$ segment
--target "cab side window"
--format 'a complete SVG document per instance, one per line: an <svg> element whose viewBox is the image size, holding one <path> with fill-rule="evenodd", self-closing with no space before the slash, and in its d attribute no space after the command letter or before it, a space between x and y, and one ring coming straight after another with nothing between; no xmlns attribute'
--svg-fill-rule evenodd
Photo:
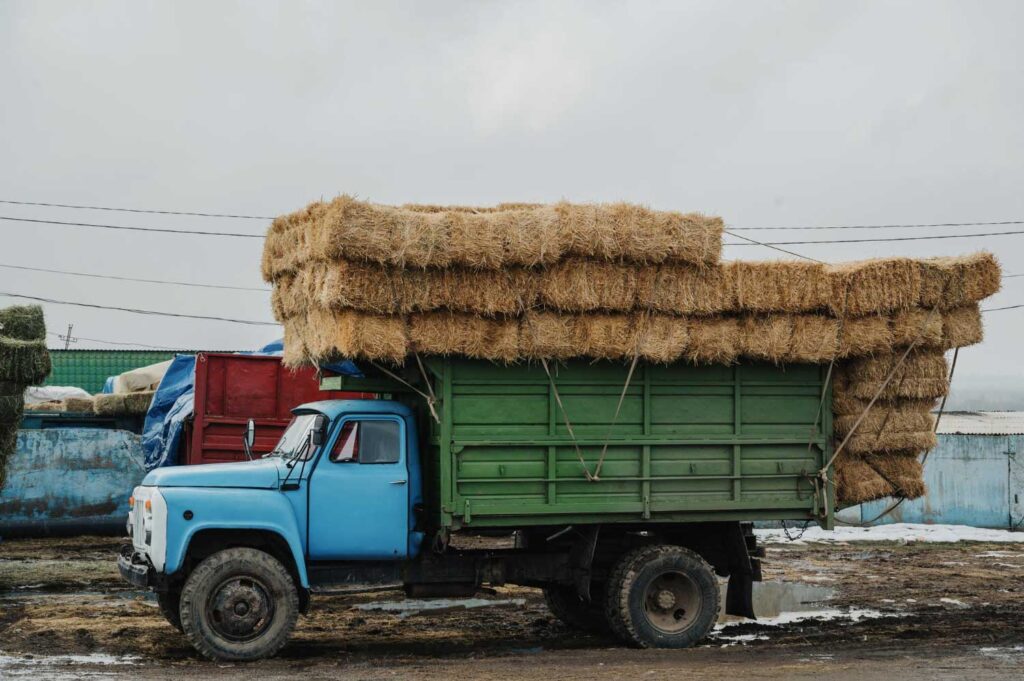
<svg viewBox="0 0 1024 681"><path fill-rule="evenodd" d="M330 461L366 464L375 464L398 463L400 456L400 426L398 422L387 420L355 420L344 423L330 454Z"/></svg>

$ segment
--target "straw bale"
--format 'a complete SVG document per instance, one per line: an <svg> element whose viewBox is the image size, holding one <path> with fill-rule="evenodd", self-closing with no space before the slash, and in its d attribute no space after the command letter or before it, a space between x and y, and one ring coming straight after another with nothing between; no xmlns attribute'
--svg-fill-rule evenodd
<svg viewBox="0 0 1024 681"><path fill-rule="evenodd" d="M536 312L525 315L521 327L522 332L520 353L532 358L565 359L579 355L582 341L582 334L576 323L576 317L569 315L563 315L546 312Z"/></svg>
<svg viewBox="0 0 1024 681"><path fill-rule="evenodd" d="M763 312L802 312L826 308L831 298L831 292L825 266L819 263L799 261L779 262L754 262L735 261L724 266L731 272L735 291L735 310L740 311Z"/></svg>
<svg viewBox="0 0 1024 681"><path fill-rule="evenodd" d="M893 487L862 459L854 455L843 452L836 459L834 466L834 476L837 500L840 506L849 506L883 498L892 495Z"/></svg>
<svg viewBox="0 0 1024 681"><path fill-rule="evenodd" d="M865 462L878 473L880 477L892 486L892 490L889 495L913 500L922 496L927 492L923 477L923 466L917 454L877 454L864 457Z"/></svg>
<svg viewBox="0 0 1024 681"><path fill-rule="evenodd" d="M981 312L977 303L946 311L942 317L942 338L943 347L950 348L968 346L982 342L984 334Z"/></svg>
<svg viewBox="0 0 1024 681"><path fill-rule="evenodd" d="M8 395L4 396L0 396L0 421L7 423L18 422L23 414L24 402L21 395Z"/></svg>
<svg viewBox="0 0 1024 681"><path fill-rule="evenodd" d="M391 207L359 201L349 196L341 196L327 203L314 203L300 211L275 219L265 241L262 269L267 282L284 273L295 271L308 261L344 258L410 268L462 266L483 269L494 269L516 265L525 266L549 265L570 256L640 263L679 262L714 265L720 256L723 222L718 218L649 209L624 203L598 204L512 205L494 209Z"/></svg>
<svg viewBox="0 0 1024 681"><path fill-rule="evenodd" d="M90 413L94 411L94 402L93 398L70 397L63 400L64 411L71 412L75 412Z"/></svg>
<svg viewBox="0 0 1024 681"><path fill-rule="evenodd" d="M844 319L841 326L839 345L841 357L845 357L883 352L891 350L893 346L893 338L887 317L879 315L867 315L869 316Z"/></svg>
<svg viewBox="0 0 1024 681"><path fill-rule="evenodd" d="M861 414L845 415L837 415L834 420L834 431L837 437L844 438L852 432L844 450L856 454L888 452L924 451L936 446L936 438L934 432L934 417L928 411L920 411L915 408L919 402L914 400L908 409L902 403L890 404L886 410L873 408L861 419ZM852 430L856 424L856 430Z"/></svg>
<svg viewBox="0 0 1024 681"><path fill-rule="evenodd" d="M871 407L870 414L883 413L891 409L897 409L919 413L930 413L935 410L938 400L929 398L919 399L904 397L899 397L891 399L877 399ZM838 390L833 390L832 408L838 422L838 417L858 416L868 408L870 400L850 396Z"/></svg>
<svg viewBox="0 0 1024 681"><path fill-rule="evenodd" d="M741 335L740 325L737 319L713 317L711 318L694 318L689 323L689 341L683 355L690 361L697 364L733 364L739 356Z"/></svg>
<svg viewBox="0 0 1024 681"><path fill-rule="evenodd" d="M95 414L113 416L128 415L142 415L147 413L155 391L139 391L128 393L102 394L94 396L93 405ZM67 411L75 411L69 403Z"/></svg>
<svg viewBox="0 0 1024 681"><path fill-rule="evenodd" d="M644 273L655 268L639 269L631 266L578 259L572 259L552 266L536 273L533 277L537 284L539 303L554 310L575 311L613 310L630 311L636 306L640 281Z"/></svg>
<svg viewBox="0 0 1024 681"><path fill-rule="evenodd" d="M740 343L740 353L745 356L757 360L765 360L778 363L788 356L793 338L793 318L788 315L771 315L767 316L752 316L739 319L738 339Z"/></svg>
<svg viewBox="0 0 1024 681"><path fill-rule="evenodd" d="M897 364L903 353L886 353L871 357L859 358L838 364L835 376L834 392L843 396L871 400L880 389L882 399L906 398L923 399L933 399L944 396L948 390L948 368L943 352L936 350L915 350L909 354L905 362L898 367L889 383L882 389L885 379Z"/></svg>
<svg viewBox="0 0 1024 681"><path fill-rule="evenodd" d="M409 325L409 335L413 349L424 354L457 355L507 362L518 359L520 342L519 335L520 326L517 320L491 319L471 315L450 313L411 315Z"/></svg>
<svg viewBox="0 0 1024 681"><path fill-rule="evenodd" d="M0 336L27 341L40 341L45 339L46 332L42 307L37 305L13 306L0 309Z"/></svg>
<svg viewBox="0 0 1024 681"><path fill-rule="evenodd" d="M903 258L886 258L829 265L825 268L831 283L830 308L836 316L856 316L907 309L918 304L921 291L921 280L920 269L914 260Z"/></svg>
<svg viewBox="0 0 1024 681"><path fill-rule="evenodd" d="M663 264L655 267L641 268L638 275L635 306L641 309L670 314L683 314L706 315L724 313L736 309L734 269L728 265L710 268L696 268L691 266ZM571 308L561 307L565 311Z"/></svg>
<svg viewBox="0 0 1024 681"><path fill-rule="evenodd" d="M938 306L944 310L964 306L984 299L999 291L1001 284L1001 274L999 264L990 253L978 253L967 256L932 258L916 261L921 272L922 288L918 304L924 307Z"/></svg>
<svg viewBox="0 0 1024 681"><path fill-rule="evenodd" d="M31 412L42 412L57 413L64 412L67 410L64 402L59 400L50 400L52 401L38 402L26 405L25 410ZM92 409L90 405L90 412Z"/></svg>
<svg viewBox="0 0 1024 681"><path fill-rule="evenodd" d="M641 329L637 341L637 351L638 355L648 361L659 363L670 363L679 359L687 347L689 340L689 325L685 319L656 315L643 315L640 321Z"/></svg>
<svg viewBox="0 0 1024 681"><path fill-rule="evenodd" d="M42 383L49 374L51 369L50 357L44 341L39 340L25 341L0 336L0 380L9 381L26 385L34 385Z"/></svg>
<svg viewBox="0 0 1024 681"><path fill-rule="evenodd" d="M919 308L895 314L891 319L890 326L893 347L906 347L912 345L916 345L932 347L944 347L943 325L944 315L936 310L925 310Z"/></svg>
<svg viewBox="0 0 1024 681"><path fill-rule="evenodd" d="M838 348L842 350L840 341L842 324L839 320L819 315L795 315L793 319L793 331L790 343L788 361L796 362L817 363L830 362Z"/></svg>
<svg viewBox="0 0 1024 681"><path fill-rule="evenodd" d="M285 321L285 364L295 366L339 356L357 359L382 360L395 363L401 363L408 353L409 345L407 324L404 317L392 317L349 311L332 311L313 309L303 315Z"/></svg>

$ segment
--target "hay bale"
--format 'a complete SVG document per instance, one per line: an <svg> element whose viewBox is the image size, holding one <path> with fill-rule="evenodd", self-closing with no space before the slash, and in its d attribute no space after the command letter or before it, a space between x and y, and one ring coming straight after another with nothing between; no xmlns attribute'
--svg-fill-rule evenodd
<svg viewBox="0 0 1024 681"><path fill-rule="evenodd" d="M923 466L917 453L908 454L878 454L863 457L866 464L877 472L879 476L891 486L891 490L887 496L901 497L912 500L923 496L927 490L923 478Z"/></svg>
<svg viewBox="0 0 1024 681"><path fill-rule="evenodd" d="M739 321L734 318L719 318L695 318L691 320L688 329L688 344L682 356L696 364L734 364L741 353L741 330Z"/></svg>
<svg viewBox="0 0 1024 681"><path fill-rule="evenodd" d="M942 347L949 348L964 347L982 342L984 335L983 321L979 305L975 303L943 312L941 324Z"/></svg>
<svg viewBox="0 0 1024 681"><path fill-rule="evenodd" d="M50 357L44 341L38 340L19 340L0 336L0 381L5 381L27 385L36 385L42 383L49 374L51 369Z"/></svg>
<svg viewBox="0 0 1024 681"><path fill-rule="evenodd" d="M20 421L24 410L24 402L21 394L12 396L10 395L0 396L0 422L7 423L16 423Z"/></svg>
<svg viewBox="0 0 1024 681"><path fill-rule="evenodd" d="M155 391L140 391L128 393L102 394L94 396L92 401L93 409L96 414L108 416L143 415L147 413ZM73 411L68 404L68 411ZM65 402L70 403L71 399Z"/></svg>
<svg viewBox="0 0 1024 681"><path fill-rule="evenodd" d="M63 400L64 411L78 413L92 413L94 410L94 398L69 397Z"/></svg>
<svg viewBox="0 0 1024 681"><path fill-rule="evenodd" d="M266 281L297 270L310 261L328 261L342 258L410 268L462 266L480 269L495 269L516 265L529 267L552 264L568 256L640 263L679 262L706 265L715 264L719 260L723 222L718 218L649 209L624 203L602 204L510 205L487 209L420 209L415 206L391 207L364 202L345 195L327 203L317 202L300 211L276 219L269 230L264 248L262 268Z"/></svg>
<svg viewBox="0 0 1024 681"><path fill-rule="evenodd" d="M37 305L13 306L0 309L0 336L25 341L38 341L45 340L46 331L42 307Z"/></svg>
<svg viewBox="0 0 1024 681"><path fill-rule="evenodd" d="M978 253L969 256L932 258L917 261L922 282L919 303L922 307L938 306L942 309L950 309L963 306L980 301L999 291L1001 284L1001 274L999 264L990 253Z"/></svg>
<svg viewBox="0 0 1024 681"><path fill-rule="evenodd" d="M831 292L825 266L819 263L799 261L783 262L750 262L738 261L729 263L724 267L731 272L735 294L735 311L754 312L808 312L826 308L831 298Z"/></svg>
<svg viewBox="0 0 1024 681"><path fill-rule="evenodd" d="M519 335L519 324L517 320L493 319L449 313L411 315L409 325L409 337L413 348L422 354L459 355L475 358L506 362L518 359L520 342Z"/></svg>
<svg viewBox="0 0 1024 681"><path fill-rule="evenodd" d="M919 304L921 289L921 274L918 264L913 260L905 258L885 258L845 263L825 266L830 283L829 309L838 317L857 316L908 309Z"/></svg>
<svg viewBox="0 0 1024 681"><path fill-rule="evenodd" d="M62 413L68 410L64 402L59 400L51 400L53 401L37 402L27 405L26 406L26 411L31 412Z"/></svg>
<svg viewBox="0 0 1024 681"><path fill-rule="evenodd" d="M918 399L934 399L944 396L948 390L948 367L944 355L940 350L914 350L900 366L879 396L883 399L911 398ZM870 400L881 389L888 374L898 362L903 353L886 353L871 357L859 358L839 363L835 371L834 393L841 396Z"/></svg>
<svg viewBox="0 0 1024 681"><path fill-rule="evenodd" d="M835 495L840 506L850 506L887 497L893 493L893 487L875 469L871 467L860 457L844 452L837 457L834 466Z"/></svg>

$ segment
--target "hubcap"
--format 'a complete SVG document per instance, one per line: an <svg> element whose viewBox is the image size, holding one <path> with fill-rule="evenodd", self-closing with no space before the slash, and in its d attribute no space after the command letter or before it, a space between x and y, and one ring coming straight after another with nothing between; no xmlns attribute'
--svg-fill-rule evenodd
<svg viewBox="0 0 1024 681"><path fill-rule="evenodd" d="M208 620L217 634L229 640L241 642L253 640L264 632L272 621L273 613L273 604L267 588L256 579L244 577L235 577L225 581L211 593L207 606Z"/></svg>
<svg viewBox="0 0 1024 681"><path fill-rule="evenodd" d="M644 601L644 611L647 618L654 627L666 633L674 634L682 632L693 624L700 612L702 604L702 597L696 583L688 576L681 572L671 571L662 573L653 579L646 589Z"/></svg>

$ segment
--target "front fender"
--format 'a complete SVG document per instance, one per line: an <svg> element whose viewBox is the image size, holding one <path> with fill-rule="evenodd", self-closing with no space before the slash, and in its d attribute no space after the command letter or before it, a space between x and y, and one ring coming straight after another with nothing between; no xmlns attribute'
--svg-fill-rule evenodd
<svg viewBox="0 0 1024 681"><path fill-rule="evenodd" d="M160 488L167 504L167 544L165 566L165 575L172 575L181 569L187 548L195 534L204 530L258 530L274 532L284 540L292 553L300 583L303 588L309 588L301 534L292 506L283 494L275 490L218 488L180 488ZM185 520L186 511L191 511L191 520Z"/></svg>

